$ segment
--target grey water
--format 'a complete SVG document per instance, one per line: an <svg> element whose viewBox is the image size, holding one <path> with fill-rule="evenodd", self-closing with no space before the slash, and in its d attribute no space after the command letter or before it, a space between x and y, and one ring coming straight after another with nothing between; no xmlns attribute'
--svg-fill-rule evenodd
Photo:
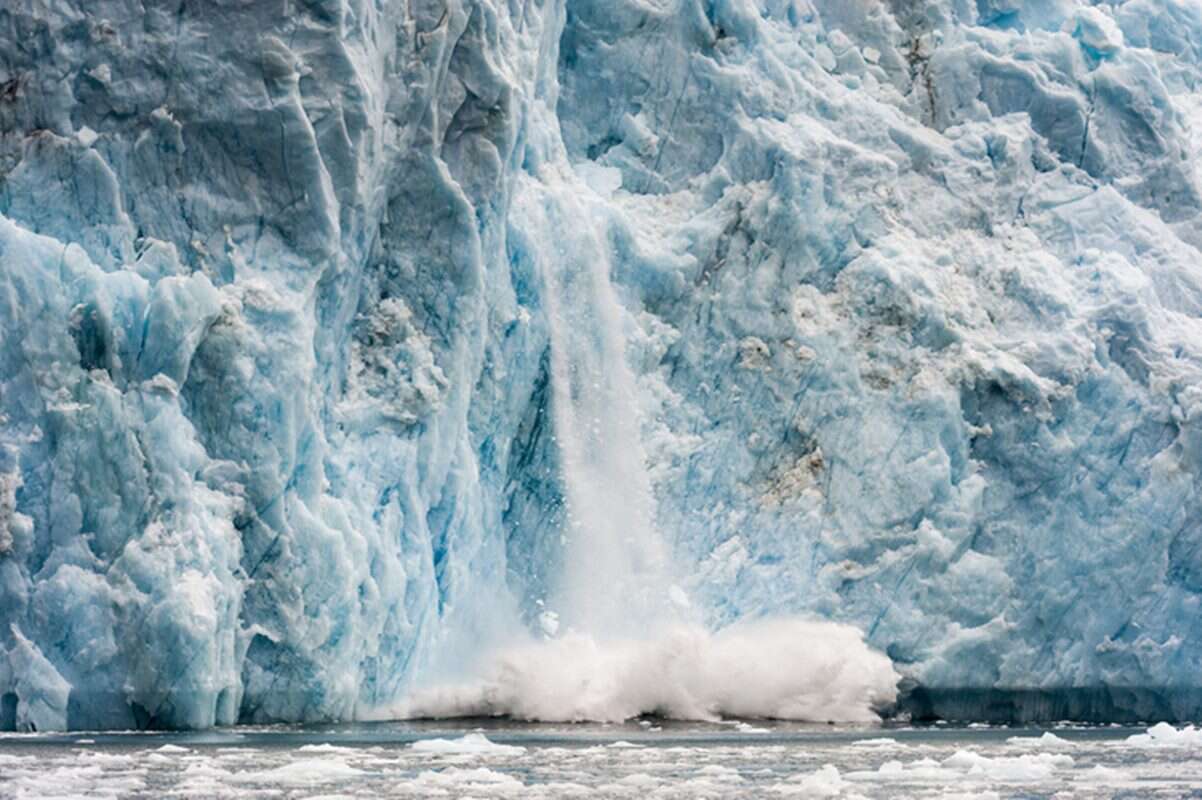
<svg viewBox="0 0 1202 800"><path fill-rule="evenodd" d="M1161 739L1146 735L1146 727L1055 727L833 726L753 721L705 724L646 719L621 725L549 725L490 720L232 728L193 733L128 732L0 735L0 798L323 798L758 798L762 797L929 798L1097 798L1202 797L1202 741L1195 730Z"/></svg>

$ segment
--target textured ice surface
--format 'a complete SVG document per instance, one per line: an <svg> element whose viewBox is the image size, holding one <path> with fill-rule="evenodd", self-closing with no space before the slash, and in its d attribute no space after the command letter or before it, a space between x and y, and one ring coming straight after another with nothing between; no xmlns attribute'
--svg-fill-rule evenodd
<svg viewBox="0 0 1202 800"><path fill-rule="evenodd" d="M610 536L654 526L681 593L711 628L762 615L803 614L854 624L909 677L955 701L960 690L1150 687L1160 693L1107 695L1108 706L1150 716L1195 714L1202 641L1202 523L1198 471L1202 458L1202 203L1197 166L1202 149L1202 8L1188 0L1134 0L1094 6L1079 0L427 0L147 4L125 0L29 0L0 9L0 673L0 728L173 726L354 717L385 707L526 627L552 632L582 557L573 516L611 517ZM634 543L605 569L657 559L653 542ZM590 490L590 468L626 482Z"/></svg>

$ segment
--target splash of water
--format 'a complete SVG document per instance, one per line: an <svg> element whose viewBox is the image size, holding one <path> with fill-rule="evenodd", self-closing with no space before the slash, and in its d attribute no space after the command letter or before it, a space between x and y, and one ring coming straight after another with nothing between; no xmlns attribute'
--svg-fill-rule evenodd
<svg viewBox="0 0 1202 800"><path fill-rule="evenodd" d="M491 672L483 679L429 689L413 696L405 710L410 717L510 716L518 719L553 722L619 722L646 714L686 720L714 720L726 717L862 722L878 719L873 709L894 700L897 678L887 657L866 647L859 631L849 626L793 619L743 621L712 634L697 625L674 625L652 637L610 639L579 633L513 647L499 654Z"/></svg>

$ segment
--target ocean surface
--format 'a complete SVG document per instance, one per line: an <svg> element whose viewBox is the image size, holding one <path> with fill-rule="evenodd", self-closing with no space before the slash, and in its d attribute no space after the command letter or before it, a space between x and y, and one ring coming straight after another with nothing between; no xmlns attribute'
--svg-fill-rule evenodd
<svg viewBox="0 0 1202 800"><path fill-rule="evenodd" d="M242 728L193 733L6 734L0 737L0 797L7 798L468 798L739 798L786 797L949 798L953 797L1096 798L1202 797L1202 732L1194 729L1054 726L1049 728L862 726L823 726L754 722L715 724L676 723L649 719L621 725L532 725L484 720L449 723L390 723Z"/></svg>

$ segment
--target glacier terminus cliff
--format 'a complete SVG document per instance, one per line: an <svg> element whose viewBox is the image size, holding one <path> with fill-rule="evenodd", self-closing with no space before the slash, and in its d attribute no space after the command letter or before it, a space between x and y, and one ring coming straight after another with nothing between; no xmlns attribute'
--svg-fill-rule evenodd
<svg viewBox="0 0 1202 800"><path fill-rule="evenodd" d="M967 719L1185 719L1202 713L1202 4L1192 0L15 0L0 7L0 730L148 728L490 713L537 719L620 719L643 713L868 720L880 713Z"/></svg>

